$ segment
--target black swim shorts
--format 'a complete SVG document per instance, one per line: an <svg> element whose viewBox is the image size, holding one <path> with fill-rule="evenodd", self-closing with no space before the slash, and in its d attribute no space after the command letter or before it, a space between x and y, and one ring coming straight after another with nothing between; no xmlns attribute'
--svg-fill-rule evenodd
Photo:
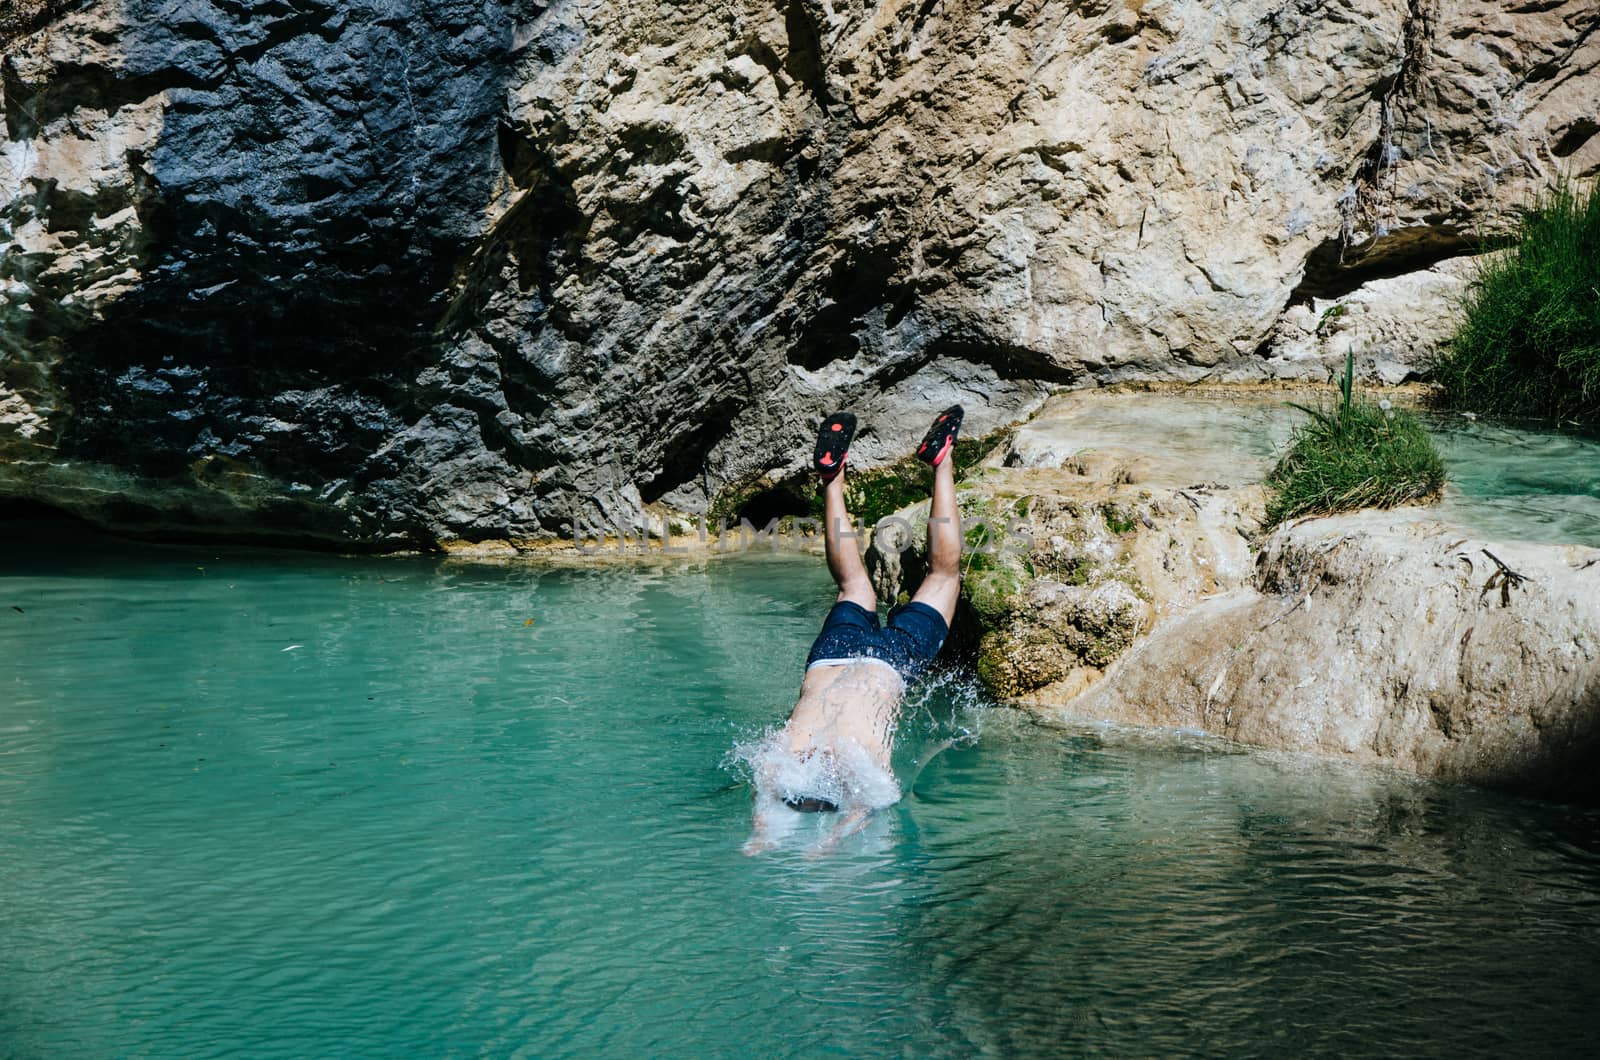
<svg viewBox="0 0 1600 1060"><path fill-rule="evenodd" d="M885 626L880 627L877 613L850 601L839 601L832 607L808 656L807 669L821 665L839 665L865 658L876 659L889 664L909 683L919 676L937 655L948 633L948 626L940 613L929 605L914 601L891 610Z"/></svg>

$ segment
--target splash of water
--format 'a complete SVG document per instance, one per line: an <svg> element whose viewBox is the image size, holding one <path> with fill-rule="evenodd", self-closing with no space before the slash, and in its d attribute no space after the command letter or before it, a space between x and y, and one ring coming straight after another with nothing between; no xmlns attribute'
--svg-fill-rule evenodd
<svg viewBox="0 0 1600 1060"><path fill-rule="evenodd" d="M899 801L903 793L900 781L854 742L847 742L833 752L819 751L802 757L794 752L780 723L736 743L724 760L724 766L738 774L755 789L758 809L785 809L784 801L805 798L824 799L844 810L881 810ZM905 776L907 790L935 756L952 747L977 741L983 715L993 705L971 673L949 668L933 673L909 691L891 737L897 746L897 758L913 755L910 763L895 770Z"/></svg>
<svg viewBox="0 0 1600 1060"><path fill-rule="evenodd" d="M782 726L775 726L758 738L737 744L729 754L755 786L758 800L782 805L786 800L822 799L844 810L858 809L875 810L892 805L902 797L897 778L877 764L870 754L852 741L830 750L819 750L802 757L793 751Z"/></svg>

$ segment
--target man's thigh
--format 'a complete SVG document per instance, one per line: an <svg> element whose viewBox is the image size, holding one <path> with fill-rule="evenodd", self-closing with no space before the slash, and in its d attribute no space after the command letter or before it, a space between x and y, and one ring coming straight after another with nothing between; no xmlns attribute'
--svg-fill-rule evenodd
<svg viewBox="0 0 1600 1060"><path fill-rule="evenodd" d="M912 601L925 604L939 613L944 620L947 628L953 619L960 592L960 578L956 576L929 574L923 581Z"/></svg>

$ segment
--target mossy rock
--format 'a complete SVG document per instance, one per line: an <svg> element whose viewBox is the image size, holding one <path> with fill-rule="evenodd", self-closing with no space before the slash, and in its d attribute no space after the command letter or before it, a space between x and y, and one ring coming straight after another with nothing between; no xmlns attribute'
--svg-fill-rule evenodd
<svg viewBox="0 0 1600 1060"><path fill-rule="evenodd" d="M847 471L846 486L847 503L853 515L866 526L874 526L884 518L927 499L931 491L933 468L913 458L908 457L893 463L873 468ZM964 482L980 477L982 469L975 466L1005 441L1008 431L1000 430L975 438L958 440L954 453L955 465Z"/></svg>
<svg viewBox="0 0 1600 1060"><path fill-rule="evenodd" d="M987 628L999 623L1021 606L1023 587L1023 579L1017 572L1006 569L993 569L974 572L968 572L963 581L963 590L977 617Z"/></svg>
<svg viewBox="0 0 1600 1060"><path fill-rule="evenodd" d="M1139 521L1138 516L1123 506L1112 502L1108 502L1100 506L1101 516L1107 528L1114 534L1120 536L1131 533L1138 528Z"/></svg>
<svg viewBox="0 0 1600 1060"><path fill-rule="evenodd" d="M997 591L998 604L990 604L978 619L986 626L979 641L976 661L979 677L992 692L1006 699L1022 695L1060 680L1080 668L1105 669L1127 651L1142 630L1145 612L1142 599L1127 577L1104 578L1093 587L1069 586L1047 578L1025 583L1012 592ZM967 591L977 610L990 588L981 581L969 581Z"/></svg>
<svg viewBox="0 0 1600 1060"><path fill-rule="evenodd" d="M927 499L931 490L932 477L926 466L908 460L888 467L848 473L845 490L847 505L853 516L866 526L872 526L896 512Z"/></svg>
<svg viewBox="0 0 1600 1060"><path fill-rule="evenodd" d="M1053 638L1037 630L1018 632L1007 630L988 633L979 642L976 665L979 678L992 693L1001 698L1014 698L1037 690L1066 677L1076 665L1076 659Z"/></svg>
<svg viewBox="0 0 1600 1060"><path fill-rule="evenodd" d="M705 518L708 526L715 528L722 525L737 526L741 519L747 519L758 529L763 529L774 517L781 520L810 519L820 522L823 517L822 497L811 487L808 476L797 476L779 481L763 474L752 476L718 491L707 510Z"/></svg>

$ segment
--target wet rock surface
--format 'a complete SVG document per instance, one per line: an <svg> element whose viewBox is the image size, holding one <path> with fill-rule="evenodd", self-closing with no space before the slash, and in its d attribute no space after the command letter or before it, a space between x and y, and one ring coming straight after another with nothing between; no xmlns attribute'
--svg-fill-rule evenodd
<svg viewBox="0 0 1600 1060"><path fill-rule="evenodd" d="M111 524L152 522L376 544L426 542L469 500L451 461L488 455L464 441L476 413L430 392L425 374L449 349L436 333L459 257L483 234L483 209L501 175L495 131L511 66L512 16L497 5L469 2L255 4L116 0L70 5L43 29L12 42L3 61L6 140L0 162L0 231L5 237L2 387L35 414L32 430L4 440L7 488ZM120 477L131 487L112 495L92 487ZM61 464L81 470L77 490ZM439 477L424 489L422 468Z"/></svg>
<svg viewBox="0 0 1600 1060"><path fill-rule="evenodd" d="M960 399L979 432L1037 409L1051 387L1144 379L1311 378L1356 343L1368 376L1414 376L1449 307L1459 270L1407 280L1507 229L1515 207L1557 172L1598 171L1600 12L1581 0L1509 10L1480 0L1269 4L695 3L514 0L413 0L397 3L32 0L1 25L0 490L115 524L389 547L544 539L590 527L630 530L800 469L815 418L844 404L863 415L858 466L894 458L933 409Z"/></svg>

